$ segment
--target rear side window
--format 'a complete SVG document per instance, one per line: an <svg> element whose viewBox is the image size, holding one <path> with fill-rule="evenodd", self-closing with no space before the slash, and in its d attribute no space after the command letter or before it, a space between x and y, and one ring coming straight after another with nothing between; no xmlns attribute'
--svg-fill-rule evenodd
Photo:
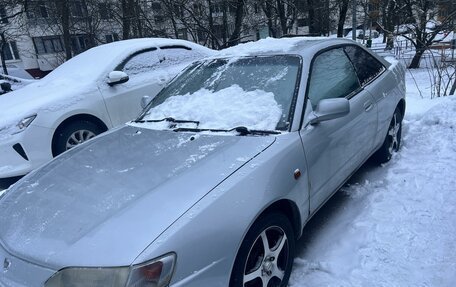
<svg viewBox="0 0 456 287"><path fill-rule="evenodd" d="M374 57L367 52L362 49L362 48L354 46L346 46L345 50L348 56L352 62L355 68L357 74L359 78L361 85L363 86L367 84L372 80L382 73L386 68Z"/></svg>
<svg viewBox="0 0 456 287"><path fill-rule="evenodd" d="M162 59L161 66L165 67L169 66L173 66L181 64L187 64L199 59L203 56L198 53L199 52L194 51L189 48L181 46L167 46L161 47Z"/></svg>
<svg viewBox="0 0 456 287"><path fill-rule="evenodd" d="M348 96L360 88L358 78L352 64L344 52L342 48L338 48L322 53L316 57L312 66L308 91L308 97L314 110L320 100L324 99L346 97Z"/></svg>
<svg viewBox="0 0 456 287"><path fill-rule="evenodd" d="M131 56L122 64L120 66L117 70L123 71L130 76L132 76L153 71L160 64L160 60L159 53L155 47L150 49L144 50L136 53Z"/></svg>

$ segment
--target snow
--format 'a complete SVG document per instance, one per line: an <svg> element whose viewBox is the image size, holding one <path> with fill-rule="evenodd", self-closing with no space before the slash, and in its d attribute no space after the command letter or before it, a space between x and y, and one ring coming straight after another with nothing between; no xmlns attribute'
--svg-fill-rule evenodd
<svg viewBox="0 0 456 287"><path fill-rule="evenodd" d="M280 39L267 37L269 38L259 40L254 42L250 42L242 44L237 45L220 51L219 55L242 55L261 54L271 52L287 52L292 50L301 43L314 41L327 40L327 37L303 37L281 38Z"/></svg>
<svg viewBox="0 0 456 287"><path fill-rule="evenodd" d="M282 110L280 106L276 101L273 93L260 90L246 91L237 85L233 85L215 92L205 89L201 89L191 94L179 96L169 97L166 101L150 110L144 120L155 120L170 117L181 120L192 120L201 122L197 128L206 129L231 129L238 126L245 126L250 129L263 130L275 130L282 114ZM148 123L147 127L161 129L167 127L167 123L160 122L158 123Z"/></svg>
<svg viewBox="0 0 456 287"><path fill-rule="evenodd" d="M298 254L290 281L289 287L320 286L453 286L456 279L456 240L456 178L454 174L456 167L456 97L430 99L428 71L418 70L407 73L407 108L404 123L402 149L390 162L381 167L367 163L343 189L339 191L305 228L303 237L298 244ZM417 88L410 74L413 73L419 88ZM422 90L423 99L417 89Z"/></svg>

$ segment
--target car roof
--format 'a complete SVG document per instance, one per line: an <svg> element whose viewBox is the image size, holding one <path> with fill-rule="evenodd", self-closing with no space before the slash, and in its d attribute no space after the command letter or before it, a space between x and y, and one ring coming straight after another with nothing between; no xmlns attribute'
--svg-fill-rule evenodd
<svg viewBox="0 0 456 287"><path fill-rule="evenodd" d="M319 37L293 37L291 38L268 38L242 44L222 50L218 53L222 57L251 56L261 56L283 54L297 54L302 56L306 60L310 61L315 54L323 50L334 46L351 44L352 45L357 45L365 50L367 50L352 39ZM375 57L385 65L389 65L385 60L380 57L373 55Z"/></svg>

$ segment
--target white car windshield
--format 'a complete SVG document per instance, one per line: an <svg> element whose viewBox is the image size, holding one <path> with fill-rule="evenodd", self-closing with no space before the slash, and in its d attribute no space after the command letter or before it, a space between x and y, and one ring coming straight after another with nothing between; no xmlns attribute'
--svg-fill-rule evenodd
<svg viewBox="0 0 456 287"><path fill-rule="evenodd" d="M250 130L275 130L286 131L289 127L290 119L292 115L297 91L297 85L301 61L300 56L288 55L244 57L233 58L213 59L198 63L190 67L166 87L149 105L143 114L136 122L157 122L156 128L171 128L176 127L176 123L185 123L199 129L224 130L230 130L236 127L244 127Z"/></svg>

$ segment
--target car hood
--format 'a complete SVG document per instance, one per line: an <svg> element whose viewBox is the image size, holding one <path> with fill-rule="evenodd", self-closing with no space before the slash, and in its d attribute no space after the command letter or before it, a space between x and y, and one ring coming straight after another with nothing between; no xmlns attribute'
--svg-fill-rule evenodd
<svg viewBox="0 0 456 287"><path fill-rule="evenodd" d="M17 256L44 266L57 269L66 266L119 266L131 264L136 257L167 228L197 202L227 177L251 159L269 147L276 139L272 136L238 136L206 135L150 130L126 126L87 143L60 156L45 166L25 177L11 188L0 201L0 241L8 251Z"/></svg>
<svg viewBox="0 0 456 287"><path fill-rule="evenodd" d="M0 128L8 124L15 124L24 117L43 111L55 111L72 105L84 99L85 95L97 93L97 87L95 81L91 82L79 82L73 79L61 77L63 78L48 79L44 78L17 90L1 95L0 96L0 106L2 110L0 114Z"/></svg>

